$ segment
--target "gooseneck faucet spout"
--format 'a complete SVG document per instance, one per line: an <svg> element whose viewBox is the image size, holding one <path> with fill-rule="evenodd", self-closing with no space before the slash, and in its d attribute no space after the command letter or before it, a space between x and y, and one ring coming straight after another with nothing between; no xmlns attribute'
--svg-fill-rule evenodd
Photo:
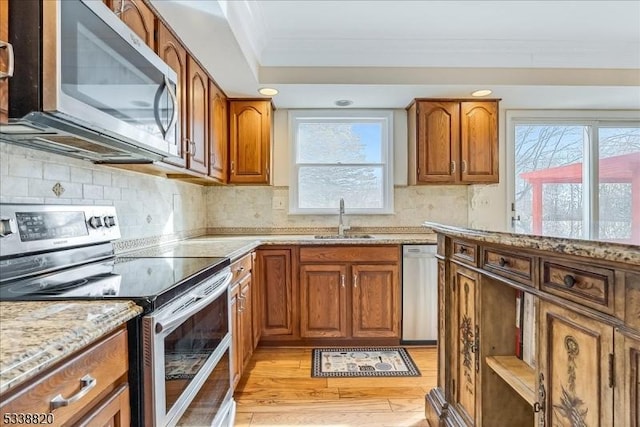
<svg viewBox="0 0 640 427"><path fill-rule="evenodd" d="M345 233L344 235L345 230L349 230L350 228L349 226L345 226L343 223L343 216L345 211L344 204L344 199L342 198L340 199L339 210L339 221L338 232L338 236L343 237L344 237Z"/></svg>

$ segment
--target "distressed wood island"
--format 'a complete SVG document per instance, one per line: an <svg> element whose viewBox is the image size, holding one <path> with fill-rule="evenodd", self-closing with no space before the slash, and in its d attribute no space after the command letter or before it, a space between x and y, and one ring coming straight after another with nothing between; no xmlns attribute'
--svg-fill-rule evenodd
<svg viewBox="0 0 640 427"><path fill-rule="evenodd" d="M425 413L430 426L640 426L640 246L472 230L427 223L438 235L439 313L438 386L426 394ZM525 311L519 302L526 299L532 309Z"/></svg>

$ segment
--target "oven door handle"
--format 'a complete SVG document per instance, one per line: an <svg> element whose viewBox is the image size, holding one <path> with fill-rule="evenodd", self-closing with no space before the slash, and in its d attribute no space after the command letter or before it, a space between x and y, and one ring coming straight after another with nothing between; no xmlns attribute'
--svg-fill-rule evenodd
<svg viewBox="0 0 640 427"><path fill-rule="evenodd" d="M214 292L209 295L193 295L194 302L189 306L185 307L184 309L173 312L173 315L165 320L158 320L155 325L155 331L157 335L165 331L171 331L174 327L179 325L209 303L217 298L227 290L232 278L232 273L229 271L224 274L224 282L217 287ZM217 281L220 276L216 276L212 281ZM206 287L207 285L203 283L202 287Z"/></svg>

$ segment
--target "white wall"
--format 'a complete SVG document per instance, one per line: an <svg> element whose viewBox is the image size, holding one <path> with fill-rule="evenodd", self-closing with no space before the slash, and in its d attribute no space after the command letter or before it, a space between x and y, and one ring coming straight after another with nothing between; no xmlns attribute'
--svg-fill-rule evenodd
<svg viewBox="0 0 640 427"><path fill-rule="evenodd" d="M93 164L89 162L0 142L0 203L115 205L118 214L123 239L135 239L200 230L204 231L206 220L206 208L204 187ZM64 191L59 197L51 190L56 183L62 184Z"/></svg>

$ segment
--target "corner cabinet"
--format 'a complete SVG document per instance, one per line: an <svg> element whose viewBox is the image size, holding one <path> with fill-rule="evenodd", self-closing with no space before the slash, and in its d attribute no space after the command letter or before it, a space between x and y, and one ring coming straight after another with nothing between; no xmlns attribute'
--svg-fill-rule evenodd
<svg viewBox="0 0 640 427"><path fill-rule="evenodd" d="M612 246L599 254L602 243L526 236L437 227L433 229L438 232L439 308L440 332L438 386L426 395L425 415L431 426L614 426L640 426L640 271L637 263L624 256L621 251L634 251L625 245L606 244Z"/></svg>
<svg viewBox="0 0 640 427"><path fill-rule="evenodd" d="M271 132L272 108L270 100L259 99L261 100L229 100L229 183L236 184L269 184L271 180Z"/></svg>
<svg viewBox="0 0 640 427"><path fill-rule="evenodd" d="M409 184L443 183L448 184L496 183L499 179L498 160L498 100L485 100L481 101L459 100L417 99L408 107L409 159Z"/></svg>

